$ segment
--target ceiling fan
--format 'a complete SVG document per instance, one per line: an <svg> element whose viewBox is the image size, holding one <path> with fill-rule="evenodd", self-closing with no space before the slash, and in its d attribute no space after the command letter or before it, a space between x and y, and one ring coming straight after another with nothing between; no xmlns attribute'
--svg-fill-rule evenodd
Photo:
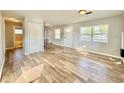
<svg viewBox="0 0 124 93"><path fill-rule="evenodd" d="M83 15L84 14L88 14L86 15L93 13L92 11L83 10L79 10L79 14Z"/></svg>

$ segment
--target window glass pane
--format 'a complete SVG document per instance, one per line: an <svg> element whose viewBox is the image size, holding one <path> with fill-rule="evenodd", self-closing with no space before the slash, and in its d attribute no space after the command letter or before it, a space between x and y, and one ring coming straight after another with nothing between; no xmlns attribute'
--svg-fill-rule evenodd
<svg viewBox="0 0 124 93"><path fill-rule="evenodd" d="M93 37L93 41L100 42L107 42L108 40L107 39L107 35L105 34L101 34L103 35L94 35Z"/></svg>
<svg viewBox="0 0 124 93"><path fill-rule="evenodd" d="M55 29L55 39L60 39L60 29Z"/></svg>
<svg viewBox="0 0 124 93"><path fill-rule="evenodd" d="M100 34L101 33L100 30L100 26L94 26L93 29L93 34Z"/></svg>
<svg viewBox="0 0 124 93"><path fill-rule="evenodd" d="M87 26L89 27L81 27L80 30L80 40L83 41L91 41L91 38L92 30L91 26Z"/></svg>
<svg viewBox="0 0 124 93"><path fill-rule="evenodd" d="M23 34L23 30L21 29L15 29L15 34Z"/></svg>
<svg viewBox="0 0 124 93"><path fill-rule="evenodd" d="M101 25L100 28L101 32L104 33L108 33L108 25Z"/></svg>
<svg viewBox="0 0 124 93"><path fill-rule="evenodd" d="M91 35L81 35L80 38L81 41L91 41Z"/></svg>
<svg viewBox="0 0 124 93"><path fill-rule="evenodd" d="M98 42L108 42L108 25L107 24L103 25L93 26L93 41Z"/></svg>
<svg viewBox="0 0 124 93"><path fill-rule="evenodd" d="M91 27L90 26L88 27L81 27L80 30L80 34L91 34Z"/></svg>

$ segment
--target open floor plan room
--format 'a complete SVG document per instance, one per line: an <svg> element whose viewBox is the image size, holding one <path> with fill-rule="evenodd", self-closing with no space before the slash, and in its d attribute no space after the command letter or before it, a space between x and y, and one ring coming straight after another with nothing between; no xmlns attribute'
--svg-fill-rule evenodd
<svg viewBox="0 0 124 93"><path fill-rule="evenodd" d="M1 76L0 82L3 83L123 83L124 81L124 10L59 10L36 10L32 11L26 10L25 11L19 10L4 10L0 12L0 78Z"/></svg>
<svg viewBox="0 0 124 93"><path fill-rule="evenodd" d="M64 83L64 82L68 83L91 82L124 82L124 65L119 65L115 64L111 61L103 58L99 58L99 56L97 55L92 54L88 53L86 56L79 53L75 50L70 48L57 46L53 45L49 45L45 50L45 52L44 53L40 52L34 53L27 56L24 55L22 49L17 49L12 51L8 51L7 56L6 54L5 68L4 66L2 81L0 82L16 82L16 81L20 76L23 73L39 65L43 64L44 66L44 67L41 73L40 77L39 77L35 80L32 81L34 82L38 82L38 83L42 82L47 83L60 83L58 82ZM30 80L30 77L26 77L29 78Z"/></svg>

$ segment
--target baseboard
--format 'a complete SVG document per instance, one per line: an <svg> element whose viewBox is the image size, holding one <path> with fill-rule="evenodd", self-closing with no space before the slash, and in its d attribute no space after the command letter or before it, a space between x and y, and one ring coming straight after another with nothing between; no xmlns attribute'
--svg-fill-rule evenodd
<svg viewBox="0 0 124 93"><path fill-rule="evenodd" d="M5 60L5 56L2 61L2 64L0 70L0 79L1 81L3 71Z"/></svg>
<svg viewBox="0 0 124 93"><path fill-rule="evenodd" d="M54 43L51 44L56 45L65 47L65 46L60 44Z"/></svg>
<svg viewBox="0 0 124 93"><path fill-rule="evenodd" d="M54 45L65 47L74 49L74 48L70 46L60 45L62 44L51 43Z"/></svg>
<svg viewBox="0 0 124 93"><path fill-rule="evenodd" d="M117 58L118 59L122 60L123 64L124 63L124 59L122 57L113 55L108 54L104 53L96 52L97 51L86 50L89 52L98 54L103 55L109 57Z"/></svg>
<svg viewBox="0 0 124 93"><path fill-rule="evenodd" d="M121 58L121 57L113 55L112 55L105 53L95 52L97 51L86 50L89 52L96 53L102 55L111 56L117 58Z"/></svg>
<svg viewBox="0 0 124 93"><path fill-rule="evenodd" d="M27 55L38 52L43 52L44 50L43 48L42 50L38 50L29 52L27 54L26 52L23 54Z"/></svg>
<svg viewBox="0 0 124 93"><path fill-rule="evenodd" d="M122 60L122 61L124 65L124 58L123 58L119 56L112 55L105 53L95 52L97 51L86 50L89 52L98 54L103 55L109 57L117 58L121 60ZM66 46L54 43L52 43L59 46L63 46L66 47ZM76 49L77 48L71 47L68 48Z"/></svg>

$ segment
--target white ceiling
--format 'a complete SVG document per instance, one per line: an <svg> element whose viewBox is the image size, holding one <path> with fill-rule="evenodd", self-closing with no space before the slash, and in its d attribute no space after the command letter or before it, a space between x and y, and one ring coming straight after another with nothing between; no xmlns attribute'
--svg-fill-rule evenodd
<svg viewBox="0 0 124 93"><path fill-rule="evenodd" d="M97 19L108 17L120 15L123 15L124 13L124 11L120 10L99 10L93 11L93 13L89 15L80 15L78 12L78 10L31 10L33 11L29 10L6 10L2 11L4 16L7 17L13 17L19 19L25 18L23 17L25 16L38 17L42 17L46 22L52 25L56 25L67 24L83 21L87 21Z"/></svg>

